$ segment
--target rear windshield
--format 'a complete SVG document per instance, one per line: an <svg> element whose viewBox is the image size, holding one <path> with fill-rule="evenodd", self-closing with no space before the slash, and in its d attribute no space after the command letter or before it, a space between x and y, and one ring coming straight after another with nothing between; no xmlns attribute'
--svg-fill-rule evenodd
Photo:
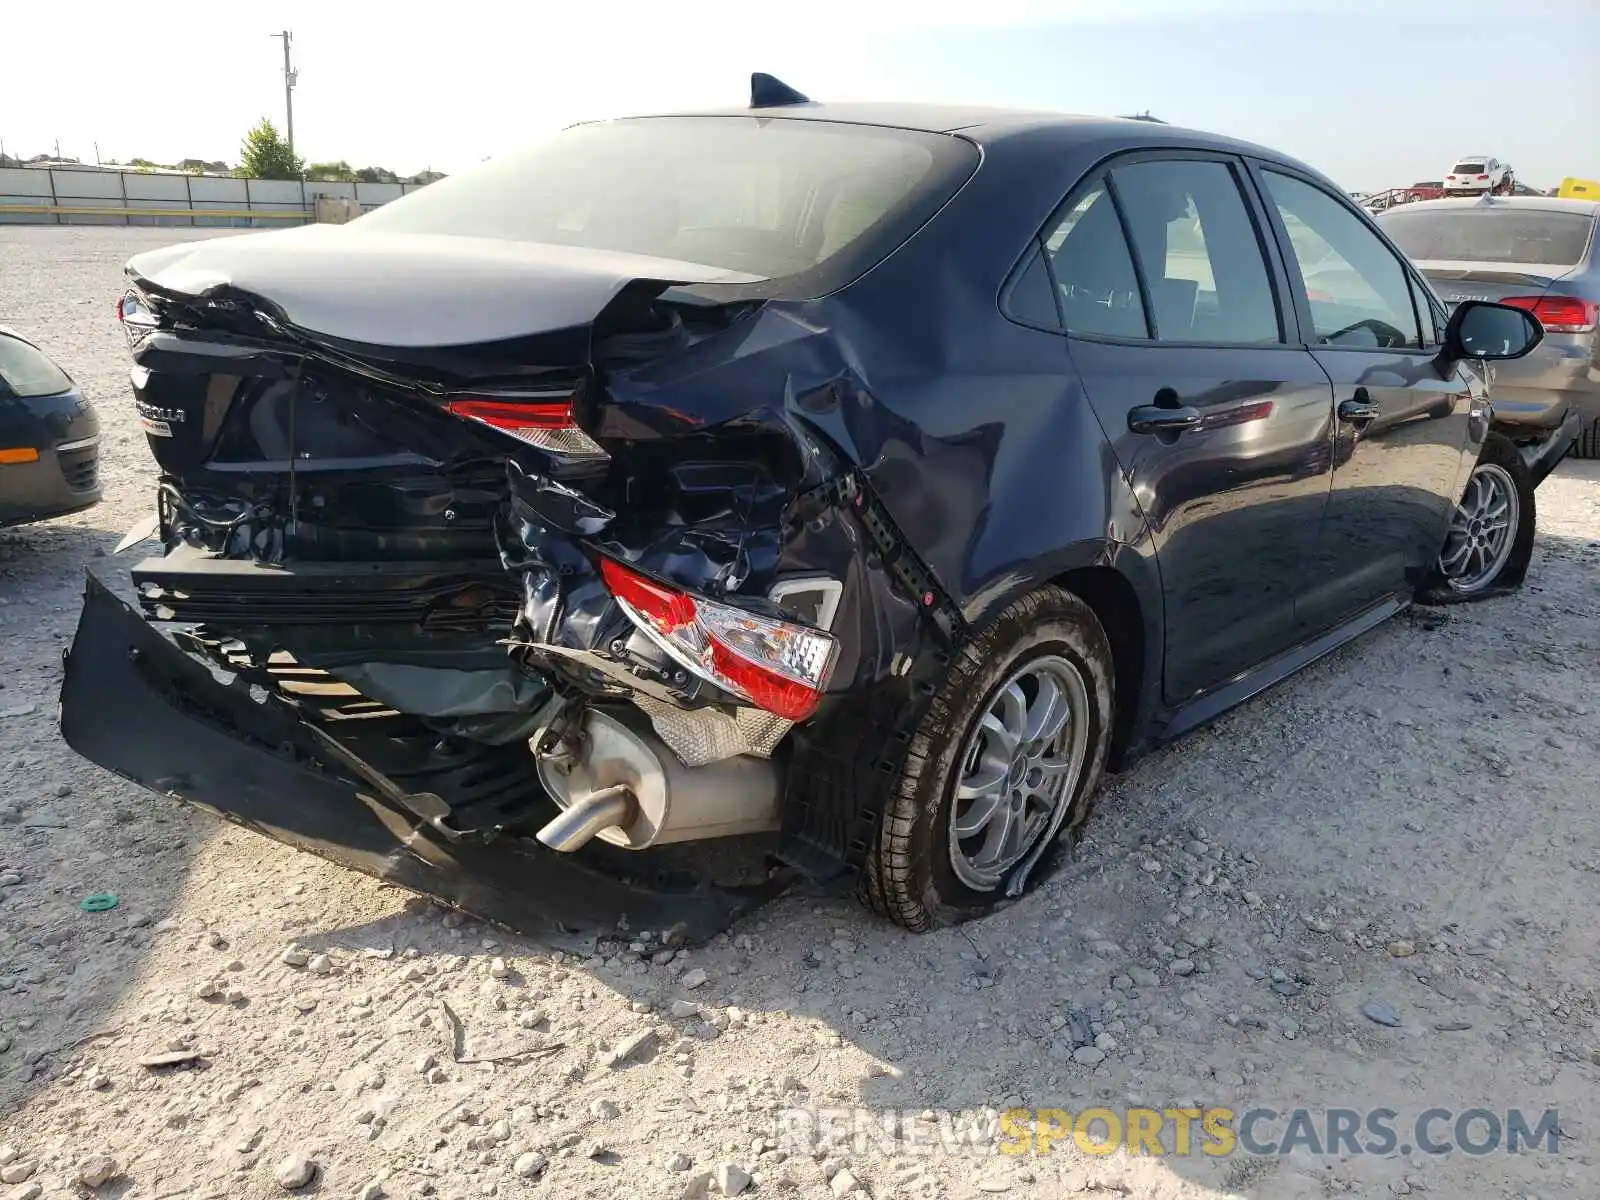
<svg viewBox="0 0 1600 1200"><path fill-rule="evenodd" d="M1502 209L1427 212L1394 210L1379 219L1383 229L1409 257L1415 260L1519 263L1570 267L1581 261L1590 240L1595 218L1586 214L1532 210L1516 211Z"/></svg>
<svg viewBox="0 0 1600 1200"><path fill-rule="evenodd" d="M72 387L71 379L40 352L28 344L0 333L0 390L7 388L18 397L35 397L52 395L67 391Z"/></svg>
<svg viewBox="0 0 1600 1200"><path fill-rule="evenodd" d="M635 118L576 126L530 148L496 158L382 206L349 226L374 232L464 235L575 246L664 257L776 279L813 275L831 264L875 250L849 277L872 265L941 205L977 165L976 148L952 136L892 128L757 117Z"/></svg>
<svg viewBox="0 0 1600 1200"><path fill-rule="evenodd" d="M1480 161L1469 161L1456 164L1452 171L1455 174L1473 174L1485 172L1485 164Z"/></svg>

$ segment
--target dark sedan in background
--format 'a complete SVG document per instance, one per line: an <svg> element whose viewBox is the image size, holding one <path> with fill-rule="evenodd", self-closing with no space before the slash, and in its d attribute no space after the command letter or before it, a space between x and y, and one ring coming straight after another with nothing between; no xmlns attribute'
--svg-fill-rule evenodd
<svg viewBox="0 0 1600 1200"><path fill-rule="evenodd" d="M1541 345L1525 358L1495 366L1491 390L1496 423L1532 431L1557 428L1570 413L1577 413L1580 430L1574 452L1579 457L1600 458L1600 244L1600 202L1548 197L1485 197L1472 200L1443 200L1408 205L1382 214L1378 223L1423 272L1449 308L1465 300L1490 300L1522 308L1536 315L1547 333Z"/></svg>
<svg viewBox="0 0 1600 1200"><path fill-rule="evenodd" d="M92 506L102 497L98 468L100 431L96 413L69 376L33 344L5 326L0 326L0 527L68 514Z"/></svg>

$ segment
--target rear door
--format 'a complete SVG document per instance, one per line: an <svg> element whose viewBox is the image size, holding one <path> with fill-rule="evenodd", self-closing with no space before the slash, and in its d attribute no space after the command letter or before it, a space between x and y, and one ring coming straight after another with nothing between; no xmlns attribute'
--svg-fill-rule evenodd
<svg viewBox="0 0 1600 1200"><path fill-rule="evenodd" d="M1258 164L1257 172L1293 282L1299 322L1314 357L1332 382L1336 419L1332 494L1299 610L1299 623L1304 634L1328 628L1386 597L1408 593L1422 581L1442 546L1449 513L1477 447L1471 435L1474 399L1454 366L1439 365L1439 319L1427 290L1404 261L1349 204L1317 182L1273 165Z"/></svg>
<svg viewBox="0 0 1600 1200"><path fill-rule="evenodd" d="M1330 486L1331 392L1327 378L1299 342L1279 265L1267 249L1265 216L1243 186L1243 162L1221 154L1175 153L1129 155L1078 187L1043 237L1074 364L1155 539L1165 598L1165 693L1175 703L1216 685L1283 650L1294 640L1296 592L1315 544Z"/></svg>

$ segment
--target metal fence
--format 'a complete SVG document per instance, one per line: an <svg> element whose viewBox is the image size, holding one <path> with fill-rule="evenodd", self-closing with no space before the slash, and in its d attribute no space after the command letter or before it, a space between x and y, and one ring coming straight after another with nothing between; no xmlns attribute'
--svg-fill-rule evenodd
<svg viewBox="0 0 1600 1200"><path fill-rule="evenodd" d="M217 176L39 167L35 168L0 168L0 223L229 227L278 227L312 220L317 196L353 198L366 212L422 185L418 184L264 180Z"/></svg>

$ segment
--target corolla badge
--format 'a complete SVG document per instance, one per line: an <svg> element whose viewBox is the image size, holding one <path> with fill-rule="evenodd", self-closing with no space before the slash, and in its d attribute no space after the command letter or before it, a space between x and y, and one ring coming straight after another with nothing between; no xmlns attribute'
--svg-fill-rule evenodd
<svg viewBox="0 0 1600 1200"><path fill-rule="evenodd" d="M187 415L181 408L167 408L136 399L136 407L142 426L147 433L155 436L173 437L173 424L183 425Z"/></svg>

